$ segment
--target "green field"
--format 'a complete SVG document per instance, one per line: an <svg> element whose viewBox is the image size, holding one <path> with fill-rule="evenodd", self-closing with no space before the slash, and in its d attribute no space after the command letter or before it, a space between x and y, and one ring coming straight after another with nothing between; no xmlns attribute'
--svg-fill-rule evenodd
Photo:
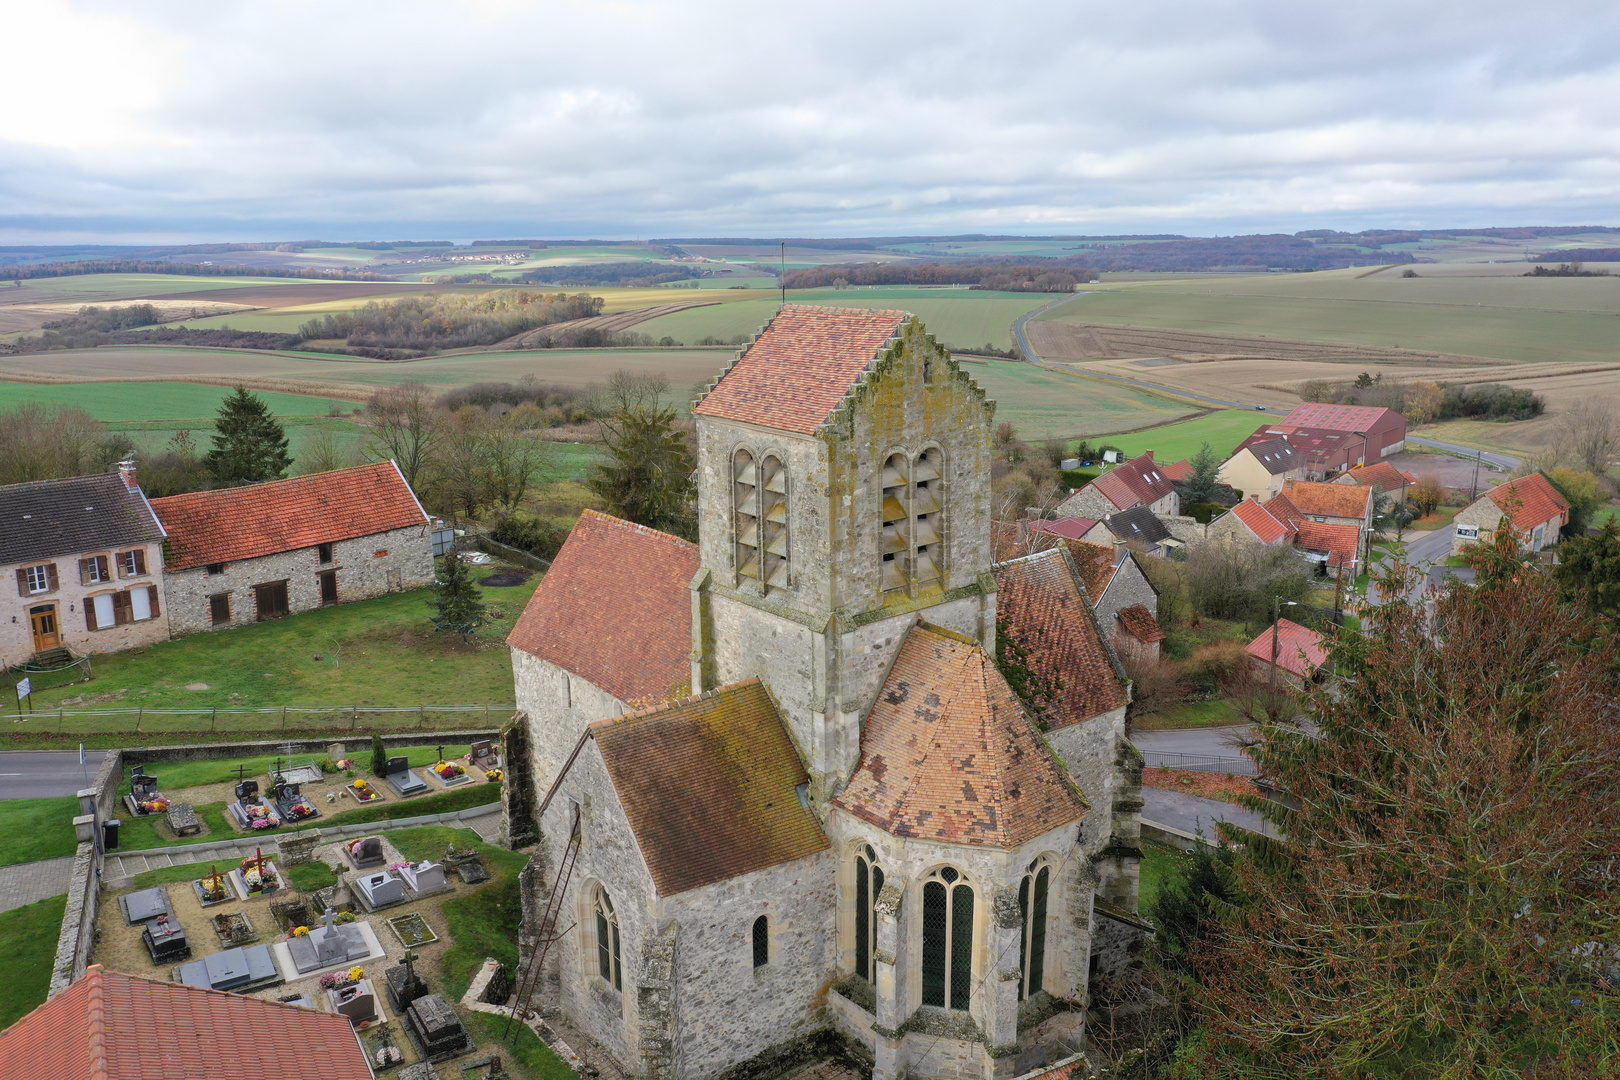
<svg viewBox="0 0 1620 1080"><path fill-rule="evenodd" d="M1222 410L1199 418L1117 437L1109 440L1134 457L1152 448L1158 461L1168 463L1192 458L1206 440L1223 461L1234 448L1266 421L1264 415L1240 410Z"/></svg>
<svg viewBox="0 0 1620 1080"><path fill-rule="evenodd" d="M1465 354L1531 362L1615 360L1620 332L1620 277L1536 278L1450 274L1418 265L1419 278L1405 279L1392 270L1365 277L1365 270L1265 275L1220 275L1140 281L1102 287L1041 318L1258 335Z"/></svg>
<svg viewBox="0 0 1620 1080"><path fill-rule="evenodd" d="M125 422L192 419L212 421L224 399L232 392L227 387L174 382L115 382L63 384L32 384L0 382L0 409L8 409L25 402L81 406L95 419L120 428ZM345 412L357 408L357 403L310 396L258 391L277 417L300 417L325 416L333 406Z"/></svg>
<svg viewBox="0 0 1620 1080"><path fill-rule="evenodd" d="M1143 427L1185 415L1190 409L1158 395L1117 384L1049 370L1018 361L991 361L983 363L962 362L961 368L997 402L995 421L1012 423L1025 440L1040 440L1049 437L1086 437Z"/></svg>
<svg viewBox="0 0 1620 1080"><path fill-rule="evenodd" d="M78 799L72 796L56 798L0 800L0 867L72 855L77 850L77 839L71 821L79 812Z"/></svg>
<svg viewBox="0 0 1620 1080"><path fill-rule="evenodd" d="M78 302L89 304L122 299L153 298L174 294L227 289L251 286L288 286L290 290L302 284L317 287L323 283L313 280L261 277L188 276L165 274L99 274L51 278L36 278L23 281L20 287L0 285L0 303L11 304L67 303Z"/></svg>
<svg viewBox="0 0 1620 1080"><path fill-rule="evenodd" d="M66 895L41 900L0 914L0 965L8 974L0 991L0 1028L7 1027L44 1002L49 988L56 948L66 904Z"/></svg>

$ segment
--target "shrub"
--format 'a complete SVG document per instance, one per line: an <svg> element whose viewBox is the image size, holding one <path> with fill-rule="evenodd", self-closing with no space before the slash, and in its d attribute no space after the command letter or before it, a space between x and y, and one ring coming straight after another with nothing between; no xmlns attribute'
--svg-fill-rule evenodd
<svg viewBox="0 0 1620 1080"><path fill-rule="evenodd" d="M372 754L371 771L376 777L382 777L386 775L387 761L387 753L381 735L375 732L372 737L372 743L371 750Z"/></svg>
<svg viewBox="0 0 1620 1080"><path fill-rule="evenodd" d="M545 519L515 515L507 515L499 519L490 533L491 538L499 543L525 551L543 558L549 559L555 556L566 536L566 531L558 527L555 523Z"/></svg>
<svg viewBox="0 0 1620 1080"><path fill-rule="evenodd" d="M1224 691L1241 680L1249 668L1244 642L1228 639L1213 642L1197 648L1184 666L1184 675L1191 689L1199 693L1211 695Z"/></svg>

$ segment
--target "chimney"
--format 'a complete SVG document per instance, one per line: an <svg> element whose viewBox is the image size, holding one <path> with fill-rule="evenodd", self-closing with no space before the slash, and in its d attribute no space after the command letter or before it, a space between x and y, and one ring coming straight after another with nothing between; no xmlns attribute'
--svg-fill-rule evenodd
<svg viewBox="0 0 1620 1080"><path fill-rule="evenodd" d="M1144 454L1152 461L1154 457L1154 449L1147 449Z"/></svg>
<svg viewBox="0 0 1620 1080"><path fill-rule="evenodd" d="M129 490L134 491L138 490L136 462L132 456L118 463L117 467L120 475Z"/></svg>

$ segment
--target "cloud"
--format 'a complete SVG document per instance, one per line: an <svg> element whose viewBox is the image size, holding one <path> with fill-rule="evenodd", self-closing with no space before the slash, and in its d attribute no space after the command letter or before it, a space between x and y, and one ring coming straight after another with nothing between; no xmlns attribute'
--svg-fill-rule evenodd
<svg viewBox="0 0 1620 1080"><path fill-rule="evenodd" d="M0 118L0 235L258 238L531 235L827 234L959 231L1240 231L1281 228L1615 221L1620 215L1620 62L1605 44L1620 39L1620 10L1611 5L1369 2L1332 7L1276 2L1205 4L1001 3L763 5L507 0L325 4L308 1L114 4L26 4L24 69Z"/></svg>

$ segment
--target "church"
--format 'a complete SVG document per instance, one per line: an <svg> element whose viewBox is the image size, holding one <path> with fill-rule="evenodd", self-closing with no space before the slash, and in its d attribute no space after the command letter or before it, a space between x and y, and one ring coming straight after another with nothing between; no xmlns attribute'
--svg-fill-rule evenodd
<svg viewBox="0 0 1620 1080"><path fill-rule="evenodd" d="M536 959L536 997L599 1043L627 1076L736 1080L768 1076L838 1039L872 1062L874 1080L941 1077L1008 1080L1081 1050L1090 983L1138 964L1144 926L1137 913L1142 761L1125 738L1129 683L1067 547L996 564L991 547L992 400L909 313L786 305L695 402L699 543L589 511L579 520L509 637L519 714L507 734L507 827L514 845L540 841L524 880L524 965Z"/></svg>

